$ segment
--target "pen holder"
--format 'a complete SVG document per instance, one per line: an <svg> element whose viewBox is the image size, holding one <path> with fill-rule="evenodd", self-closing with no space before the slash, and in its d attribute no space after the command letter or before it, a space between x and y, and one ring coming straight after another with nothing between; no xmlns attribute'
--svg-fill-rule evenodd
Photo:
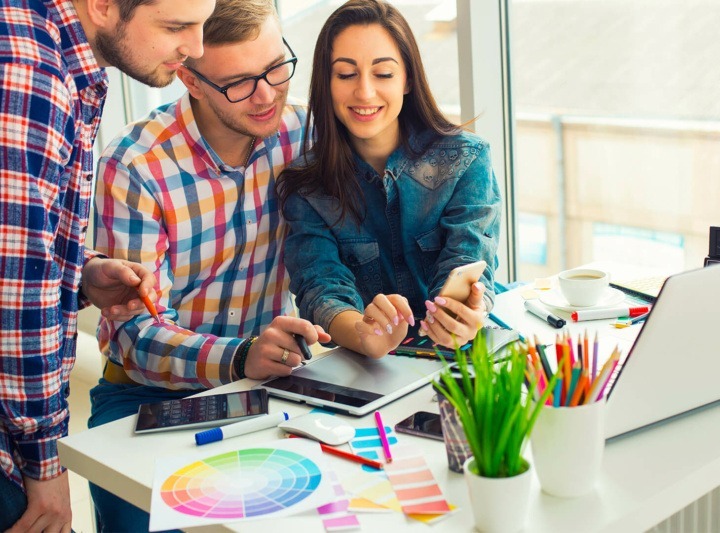
<svg viewBox="0 0 720 533"><path fill-rule="evenodd" d="M465 462L472 454L462 426L455 408L443 395L438 393L438 400L440 417L443 436L450 470L459 473L463 473L463 466Z"/></svg>
<svg viewBox="0 0 720 533"><path fill-rule="evenodd" d="M592 491L598 479L601 467L605 441L604 434L605 400L601 400L593 403L572 407L561 407L543 406L531 436L533 463L543 491L552 495L565 498L579 497Z"/></svg>

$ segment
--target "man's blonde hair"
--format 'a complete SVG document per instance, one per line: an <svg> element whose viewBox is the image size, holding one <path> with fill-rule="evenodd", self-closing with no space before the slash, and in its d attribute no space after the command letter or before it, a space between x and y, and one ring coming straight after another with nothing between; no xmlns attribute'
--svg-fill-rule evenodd
<svg viewBox="0 0 720 533"><path fill-rule="evenodd" d="M209 46L238 43L253 39L259 34L261 26L269 16L278 17L273 0L217 0L215 10L205 23L203 29L204 33L203 44Z"/></svg>

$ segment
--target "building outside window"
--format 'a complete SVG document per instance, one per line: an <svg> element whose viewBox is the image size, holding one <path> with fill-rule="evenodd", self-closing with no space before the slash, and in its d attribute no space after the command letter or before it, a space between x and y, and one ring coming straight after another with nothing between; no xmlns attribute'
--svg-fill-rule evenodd
<svg viewBox="0 0 720 533"><path fill-rule="evenodd" d="M671 271L700 267L707 252L708 226L720 224L717 206L720 193L720 72L714 60L720 55L720 43L712 30L720 21L720 3L702 0L397 0L393 2L409 20L418 40L431 86L441 108L455 121L474 119L468 126L491 142L495 168L507 200L505 243L499 280L530 280L595 260L613 258L640 264L664 262ZM306 101L316 35L327 17L342 0L277 0L285 36L300 60L291 85L291 95ZM112 84L96 149L101 150L126 122L140 118L156 105L176 99L185 89L178 80L165 89L148 89L110 69ZM461 88L482 95L473 109L462 109ZM506 108L484 95L505 92ZM457 20L460 9L473 9L472 20ZM483 54L491 55L490 67L476 59ZM470 37L464 40L458 23L466 25ZM507 41L495 49L495 32ZM472 65L458 63L470 56Z"/></svg>

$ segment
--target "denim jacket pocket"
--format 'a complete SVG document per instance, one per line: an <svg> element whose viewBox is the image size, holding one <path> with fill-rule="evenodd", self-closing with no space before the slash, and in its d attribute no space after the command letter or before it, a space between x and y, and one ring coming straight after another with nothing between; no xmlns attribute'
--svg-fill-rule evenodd
<svg viewBox="0 0 720 533"><path fill-rule="evenodd" d="M371 240L346 239L339 241L341 260L351 271L355 277L356 286L365 305L369 304L375 296L383 291L382 280L382 275L380 267L380 251L377 241Z"/></svg>
<svg viewBox="0 0 720 533"><path fill-rule="evenodd" d="M441 227L437 227L414 237L420 250L420 257L423 270L426 280L431 280L435 273L435 265L443 245L443 231Z"/></svg>

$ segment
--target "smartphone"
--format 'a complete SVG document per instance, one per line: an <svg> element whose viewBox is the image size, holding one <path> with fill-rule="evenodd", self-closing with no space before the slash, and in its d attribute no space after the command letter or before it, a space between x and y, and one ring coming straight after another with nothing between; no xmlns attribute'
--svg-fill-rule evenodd
<svg viewBox="0 0 720 533"><path fill-rule="evenodd" d="M422 411L420 411L397 423L395 427L396 432L401 433L405 433L437 440L443 440L442 428L439 414Z"/></svg>
<svg viewBox="0 0 720 533"><path fill-rule="evenodd" d="M247 391L171 400L155 403L140 404L134 433L146 433L172 430L215 427L268 413L268 397L266 389L253 389Z"/></svg>
<svg viewBox="0 0 720 533"><path fill-rule="evenodd" d="M470 297L472 285L479 280L487 267L487 263L483 260L460 266L453 269L448 276L439 294L453 299L463 303Z"/></svg>

